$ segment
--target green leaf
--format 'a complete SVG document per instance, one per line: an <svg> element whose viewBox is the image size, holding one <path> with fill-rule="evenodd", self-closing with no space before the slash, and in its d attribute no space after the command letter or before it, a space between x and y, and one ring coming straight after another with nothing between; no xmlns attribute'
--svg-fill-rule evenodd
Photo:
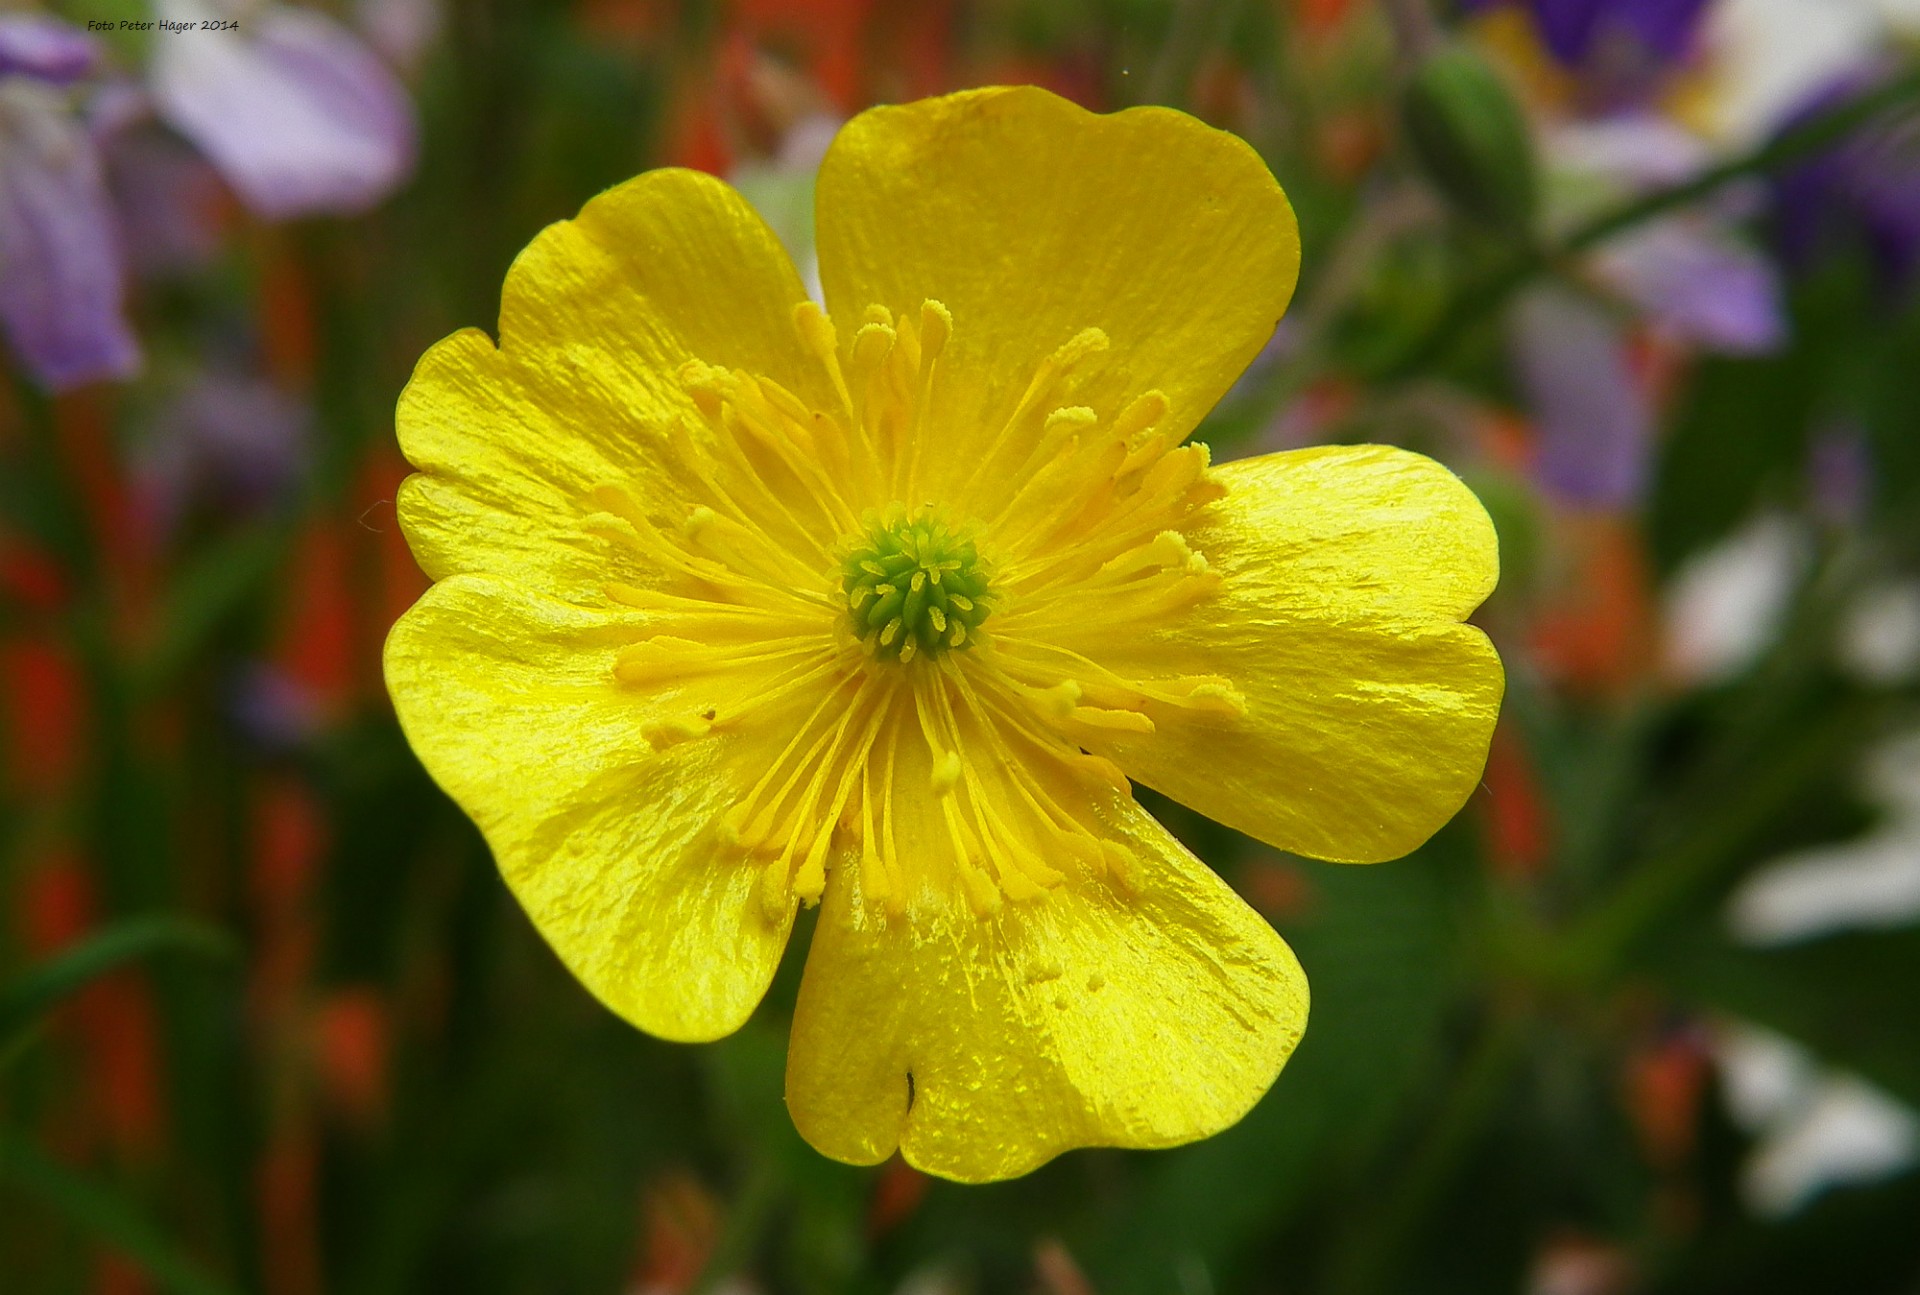
<svg viewBox="0 0 1920 1295"><path fill-rule="evenodd" d="M1711 358L1700 363L1663 449L1651 507L1650 533L1659 563L1669 570L1691 553L1723 537L1751 513L1769 489L1783 489L1805 460L1807 433L1820 387L1815 359L1804 346L1778 355L1753 358Z"/></svg>
<svg viewBox="0 0 1920 1295"><path fill-rule="evenodd" d="M183 568L170 585L165 598L159 635L149 654L137 663L135 683L146 691L158 691L172 681L186 665L202 655L206 645L231 615L284 568L291 531L278 523L246 530L208 546Z"/></svg>
<svg viewBox="0 0 1920 1295"><path fill-rule="evenodd" d="M1681 995L1702 1006L1746 1020L1796 1040L1833 1065L1855 1072L1912 1105L1920 1106L1920 1019L1912 1010L1913 986L1920 981L1920 927L1888 931L1850 932L1774 950L1738 947L1716 932L1699 932L1675 942L1660 968L1669 984Z"/></svg>
<svg viewBox="0 0 1920 1295"><path fill-rule="evenodd" d="M4 1180L110 1246L116 1252L139 1265L163 1289L178 1295L235 1295L235 1289L207 1273L135 1207L116 1192L92 1182L42 1155L36 1148L23 1141L0 1132L0 1180Z"/></svg>
<svg viewBox="0 0 1920 1295"><path fill-rule="evenodd" d="M232 956L236 948L229 937L217 929L190 919L161 915L129 918L52 957L0 988L0 1040L6 1040L26 1029L55 1004L128 961L158 952L175 951L218 960Z"/></svg>

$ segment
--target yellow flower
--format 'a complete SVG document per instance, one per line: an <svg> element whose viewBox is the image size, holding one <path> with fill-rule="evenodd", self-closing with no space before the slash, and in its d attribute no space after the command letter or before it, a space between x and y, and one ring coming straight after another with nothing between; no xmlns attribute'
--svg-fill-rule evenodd
<svg viewBox="0 0 1920 1295"><path fill-rule="evenodd" d="M1411 850L1454 813L1477 782L1504 680L1492 647L1464 618L1494 586L1496 545L1485 511L1443 467L1392 447L1319 447L1215 466L1187 436L1271 334L1297 277L1298 231L1284 194L1245 143L1168 109L1095 116L1038 89L986 89L862 114L840 133L818 177L818 247L828 315L812 304L777 241L737 194L704 174L659 170L612 189L534 240L506 277L497 347L478 330L455 334L425 355L400 403L403 529L434 586L392 631L385 670L403 728L428 770L482 829L510 886L561 958L599 999L639 1028L673 1040L710 1040L739 1028L765 992L801 904L821 906L792 1027L786 1094L796 1125L826 1155L868 1164L899 1150L916 1167L964 1181L1015 1176L1076 1145L1176 1145L1230 1126L1266 1091L1305 1027L1307 984L1277 934L1134 802L1130 778L1277 847L1332 860L1377 861Z"/></svg>

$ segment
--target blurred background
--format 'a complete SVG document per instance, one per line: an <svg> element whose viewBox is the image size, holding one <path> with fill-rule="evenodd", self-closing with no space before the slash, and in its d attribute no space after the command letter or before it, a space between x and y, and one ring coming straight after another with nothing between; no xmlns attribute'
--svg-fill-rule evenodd
<svg viewBox="0 0 1920 1295"><path fill-rule="evenodd" d="M326 5L94 0L0 11L0 1288L12 1295L301 1295L429 1292L1323 1295L1920 1292L1920 111L1920 5L1869 0L344 0ZM1095 110L1169 103L1243 136L1262 152L1297 204L1307 250L1300 296L1268 348L1200 432L1223 458L1329 441L1393 441L1440 457L1480 492L1502 533L1503 583L1479 616L1509 664L1509 697L1483 785L1456 821L1409 860L1358 870L1281 856L1161 801L1151 806L1291 940L1313 981L1312 1028L1268 1098L1236 1129L1171 1153L1074 1152L1024 1180L977 1189L823 1161L794 1135L780 1098L785 1036L805 934L753 1023L716 1046L665 1045L621 1025L561 970L507 894L475 832L424 776L394 726L377 665L384 631L424 586L394 525L394 400L419 354L457 326L493 324L505 266L532 235L614 181L668 163L731 178L809 265L813 169L838 123L865 105L1008 81L1040 83Z"/></svg>

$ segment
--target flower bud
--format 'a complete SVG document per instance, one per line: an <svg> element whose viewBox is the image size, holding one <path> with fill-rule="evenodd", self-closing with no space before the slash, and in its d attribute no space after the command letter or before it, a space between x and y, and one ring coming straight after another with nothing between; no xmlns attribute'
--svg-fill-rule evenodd
<svg viewBox="0 0 1920 1295"><path fill-rule="evenodd" d="M1533 151L1524 116L1497 72L1472 50L1456 45L1432 56L1417 72L1403 94L1402 109L1407 136L1419 164L1437 189L1460 211L1482 222L1508 229L1529 229L1533 223L1537 197Z"/></svg>

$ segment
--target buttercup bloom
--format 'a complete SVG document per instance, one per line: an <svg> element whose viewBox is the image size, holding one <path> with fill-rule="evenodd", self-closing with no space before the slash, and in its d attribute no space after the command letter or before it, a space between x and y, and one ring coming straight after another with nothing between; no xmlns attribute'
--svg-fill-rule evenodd
<svg viewBox="0 0 1920 1295"><path fill-rule="evenodd" d="M418 469L398 498L402 527L434 586L392 631L385 666L401 723L429 771L482 828L513 891L563 960L600 999L638 1027L673 1040L709 1040L738 1028L765 992L801 904L820 908L792 1028L786 1095L797 1126L826 1155L868 1164L899 1150L920 1169L966 1181L1015 1176L1076 1145L1166 1146L1218 1132L1259 1099L1302 1034L1308 1002L1302 971L1274 931L1135 803L1132 779L1280 848L1346 862L1395 858L1453 815L1478 781L1504 678L1488 640L1461 622L1495 583L1496 540L1479 502L1438 464L1391 447L1315 447L1217 466L1186 436L1266 341L1292 293L1300 250L1289 204L1256 154L1239 140L1163 108L1095 116L1036 88L982 90L861 114L834 141L818 178L817 231L826 312L812 304L776 239L735 192L700 173L654 171L609 191L535 239L507 275L497 346L478 330L455 334L424 357L398 409L402 447Z"/></svg>

